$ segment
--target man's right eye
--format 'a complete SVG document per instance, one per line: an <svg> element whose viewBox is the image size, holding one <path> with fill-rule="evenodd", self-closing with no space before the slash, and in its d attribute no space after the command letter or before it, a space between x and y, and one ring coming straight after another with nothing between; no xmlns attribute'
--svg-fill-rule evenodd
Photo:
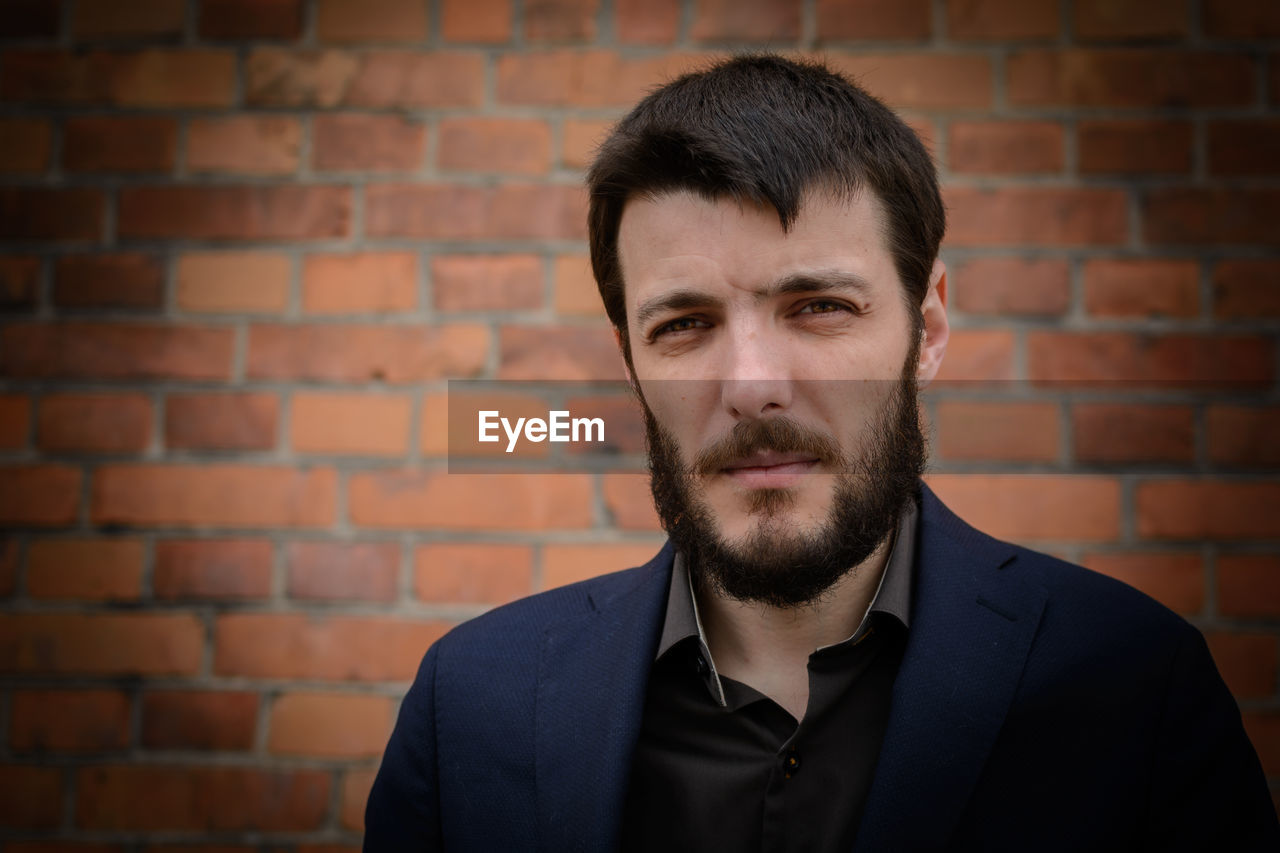
<svg viewBox="0 0 1280 853"><path fill-rule="evenodd" d="M651 340L655 339L665 334L682 332L704 327L709 327L709 324L705 321L695 317L681 317L658 326L649 336Z"/></svg>

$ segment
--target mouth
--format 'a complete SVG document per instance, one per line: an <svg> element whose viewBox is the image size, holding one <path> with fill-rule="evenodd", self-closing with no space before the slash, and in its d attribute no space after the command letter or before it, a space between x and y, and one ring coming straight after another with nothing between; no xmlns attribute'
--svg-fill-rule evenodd
<svg viewBox="0 0 1280 853"><path fill-rule="evenodd" d="M772 489L787 488L796 484L811 470L819 464L819 460L811 455L770 451L761 451L750 456L735 460L720 470L739 486L749 489Z"/></svg>

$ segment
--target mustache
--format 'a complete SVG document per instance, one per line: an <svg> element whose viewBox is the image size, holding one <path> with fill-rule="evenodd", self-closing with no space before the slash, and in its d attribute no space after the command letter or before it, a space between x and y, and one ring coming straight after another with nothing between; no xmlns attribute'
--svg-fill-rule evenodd
<svg viewBox="0 0 1280 853"><path fill-rule="evenodd" d="M693 471L700 476L710 475L743 458L761 451L773 451L781 453L798 453L814 457L823 463L839 464L842 454L836 442L829 436L784 417L762 419L737 423L729 434L698 453L692 464Z"/></svg>

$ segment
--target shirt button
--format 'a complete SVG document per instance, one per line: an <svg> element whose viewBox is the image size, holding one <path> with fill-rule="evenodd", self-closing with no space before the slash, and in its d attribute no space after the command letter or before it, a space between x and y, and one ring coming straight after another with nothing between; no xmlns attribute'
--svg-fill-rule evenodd
<svg viewBox="0 0 1280 853"><path fill-rule="evenodd" d="M784 778L789 779L797 772L800 766L800 760L798 754L793 750L788 753L784 760Z"/></svg>

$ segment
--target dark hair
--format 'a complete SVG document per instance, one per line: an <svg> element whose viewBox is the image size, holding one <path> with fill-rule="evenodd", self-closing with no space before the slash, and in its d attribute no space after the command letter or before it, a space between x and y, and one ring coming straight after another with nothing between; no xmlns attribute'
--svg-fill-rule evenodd
<svg viewBox="0 0 1280 853"><path fill-rule="evenodd" d="M622 335L625 354L629 355L623 283L617 251L618 230L625 204L630 198L684 189L711 199L728 199L772 205L786 230L795 222L806 192L819 187L844 198L869 188L881 202L887 218L887 243L917 327L930 273L946 226L934 163L916 134L882 102L824 65L766 54L735 57L704 71L684 75L648 95L611 131L589 171L589 238L593 270L609 319Z"/></svg>

